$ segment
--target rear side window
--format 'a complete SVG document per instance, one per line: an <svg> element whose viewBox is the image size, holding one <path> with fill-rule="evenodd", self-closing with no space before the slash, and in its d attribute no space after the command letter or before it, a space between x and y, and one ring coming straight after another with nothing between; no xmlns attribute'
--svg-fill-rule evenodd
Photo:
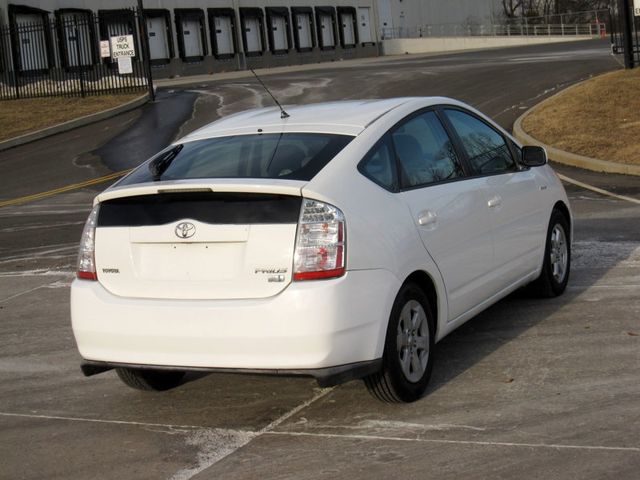
<svg viewBox="0 0 640 480"><path fill-rule="evenodd" d="M405 189L450 180L464 175L451 141L435 112L429 111L412 118L395 130L392 134L393 142L400 166L401 178L401 186Z"/></svg>
<svg viewBox="0 0 640 480"><path fill-rule="evenodd" d="M445 110L447 116L458 135L464 148L471 166L476 173L481 175L507 172L517 170L517 167L503 136L491 127L477 118L458 110Z"/></svg>
<svg viewBox="0 0 640 480"><path fill-rule="evenodd" d="M368 178L386 189L392 191L396 189L397 183L396 166L393 152L388 137L385 137L382 141L371 150L359 165L360 172Z"/></svg>
<svg viewBox="0 0 640 480"><path fill-rule="evenodd" d="M285 133L232 136L200 140L172 146L154 157L121 181L118 185L124 185L156 181L205 178L266 178L273 179L310 180L325 166L352 140L352 136L303 133Z"/></svg>

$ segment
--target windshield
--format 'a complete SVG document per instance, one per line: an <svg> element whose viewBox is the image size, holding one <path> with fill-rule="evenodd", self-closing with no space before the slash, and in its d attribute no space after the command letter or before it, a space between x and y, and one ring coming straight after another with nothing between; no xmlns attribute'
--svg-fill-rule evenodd
<svg viewBox="0 0 640 480"><path fill-rule="evenodd" d="M280 134L263 134L234 136L199 140L169 147L139 167L118 184L123 185L158 181L205 178L261 178L298 180L309 181L325 166L352 140L352 136L308 133L284 133Z"/></svg>

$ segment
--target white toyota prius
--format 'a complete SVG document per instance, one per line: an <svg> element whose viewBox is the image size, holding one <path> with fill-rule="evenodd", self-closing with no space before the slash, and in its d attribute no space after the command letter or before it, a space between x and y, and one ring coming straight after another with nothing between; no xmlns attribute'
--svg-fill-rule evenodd
<svg viewBox="0 0 640 480"><path fill-rule="evenodd" d="M265 107L225 117L177 141L97 196L82 235L77 276L71 290L72 325L86 376L113 369L129 387L163 391L179 385L185 371L217 371L314 376L322 387L361 377L373 395L386 402L413 401L425 394L434 359L434 345L461 324L515 290L528 284L543 297L562 294L569 278L572 219L566 194L541 147L520 147L508 133L475 109L450 98L429 97L339 102L287 107L288 113Z"/></svg>

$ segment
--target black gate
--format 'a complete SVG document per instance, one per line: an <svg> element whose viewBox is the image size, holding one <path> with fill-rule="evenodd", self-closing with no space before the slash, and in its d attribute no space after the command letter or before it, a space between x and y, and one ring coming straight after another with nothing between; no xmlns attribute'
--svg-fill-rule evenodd
<svg viewBox="0 0 640 480"><path fill-rule="evenodd" d="M610 24L611 36L612 52L617 55L623 55L626 68L632 68L640 66L640 16L635 16L634 5L633 0L615 0L611 6Z"/></svg>
<svg viewBox="0 0 640 480"><path fill-rule="evenodd" d="M145 38L139 31L146 26L135 9L100 11L96 14L90 10L74 9L61 9L53 16L37 8L10 13L10 25L0 26L0 100L9 99L61 96L79 96L142 91L148 88L149 75L148 66L142 53L145 46L141 40Z"/></svg>

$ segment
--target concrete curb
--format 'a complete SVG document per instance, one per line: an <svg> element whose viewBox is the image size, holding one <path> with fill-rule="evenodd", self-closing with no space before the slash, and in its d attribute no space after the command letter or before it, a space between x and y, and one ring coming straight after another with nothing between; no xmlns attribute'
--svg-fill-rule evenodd
<svg viewBox="0 0 640 480"><path fill-rule="evenodd" d="M513 128L513 134L516 139L524 145L536 145L543 146L547 151L549 158L556 162L567 165L592 171L599 172L640 176L640 165L635 165L625 164L592 158L564 151L549 145L543 143L526 133L522 126L522 124L525 118L558 96L564 94L584 82L580 82L567 88L536 105L522 114L515 122Z"/></svg>
<svg viewBox="0 0 640 480"><path fill-rule="evenodd" d="M150 95L146 94L119 106L72 120L50 127L26 134L0 142L0 151L6 150L14 147L22 145L47 137L83 126L88 125L129 111L139 107L147 102Z"/></svg>

